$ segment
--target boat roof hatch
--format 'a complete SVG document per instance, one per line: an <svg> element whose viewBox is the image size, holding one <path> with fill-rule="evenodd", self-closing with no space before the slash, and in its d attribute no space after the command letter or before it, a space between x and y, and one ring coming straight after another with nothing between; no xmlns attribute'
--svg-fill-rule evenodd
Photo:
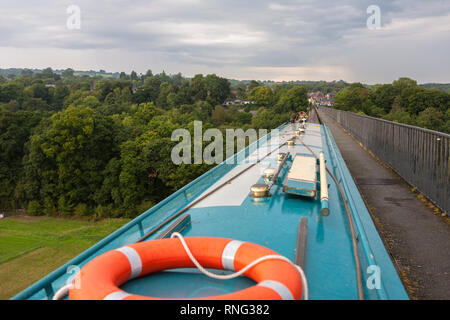
<svg viewBox="0 0 450 320"><path fill-rule="evenodd" d="M315 157L296 154L294 158L290 169L283 185L283 192L292 194L309 197L315 197L317 193L317 161Z"/></svg>

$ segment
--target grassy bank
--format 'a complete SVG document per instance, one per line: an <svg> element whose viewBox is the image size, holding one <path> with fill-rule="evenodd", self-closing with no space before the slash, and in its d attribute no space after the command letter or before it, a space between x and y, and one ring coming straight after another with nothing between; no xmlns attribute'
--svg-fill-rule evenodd
<svg viewBox="0 0 450 320"><path fill-rule="evenodd" d="M85 250L130 220L124 219L106 219L98 222L48 217L35 217L21 216L2 219L0 221L0 299L8 299L51 272L78 254Z"/></svg>

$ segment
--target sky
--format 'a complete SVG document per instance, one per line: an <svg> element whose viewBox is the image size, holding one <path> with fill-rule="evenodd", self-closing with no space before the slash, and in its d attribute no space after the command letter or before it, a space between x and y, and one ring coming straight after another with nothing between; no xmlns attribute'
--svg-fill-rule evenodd
<svg viewBox="0 0 450 320"><path fill-rule="evenodd" d="M154 72L180 73L189 77L200 73L207 74L212 73L232 79L281 80L341 80L371 84L389 83L400 77L410 77L421 83L433 82L450 83L450 0L300 0L296 1L192 0L24 0L18 1L0 0L0 68L18 67L87 70L105 70L109 72L132 72L145 73L149 68ZM379 6L379 19L375 19L375 12L366 10L372 5ZM73 5L80 9L78 21L76 11L68 10ZM376 21L380 21L378 29L373 27Z"/></svg>

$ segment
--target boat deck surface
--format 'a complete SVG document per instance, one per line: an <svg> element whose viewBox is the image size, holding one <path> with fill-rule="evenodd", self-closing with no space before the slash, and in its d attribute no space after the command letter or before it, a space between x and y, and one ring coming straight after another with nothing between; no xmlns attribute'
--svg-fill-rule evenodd
<svg viewBox="0 0 450 320"><path fill-rule="evenodd" d="M251 162L232 164L222 163L108 237L20 294L14 299L47 299L73 275L66 269L71 265L82 267L95 257L105 252L135 242L154 227L194 201L200 198L246 168L250 167L247 171L205 198L186 211L191 216L191 223L182 231L183 237L220 237L252 242L269 248L294 261L296 252L297 236L300 219L307 217L307 232L305 273L308 281L310 299L358 299L356 267L352 249L352 240L347 215L336 185L328 177L330 215L325 217L320 214L321 207L318 195L314 198L302 197L283 192L283 183L292 164L294 155L312 156L311 152L297 139L294 147L283 144L294 137L299 124L288 124L280 127L280 136L271 135L237 154L234 158L240 157ZM327 127L316 123L307 123L305 130L299 137L315 154L324 153L327 166L335 174L342 185L348 199L357 231L359 252L363 278L365 299L404 299L408 298L354 183ZM255 285L253 281L245 277L225 281L208 278L195 269L176 269L145 276L125 283L121 288L130 293L165 298L182 298L189 299L229 293ZM265 183L263 172L266 167L278 168L278 152L288 153L292 156L285 162L277 181L270 189L271 197L256 199L250 195L250 186ZM365 284L372 274L370 266L377 266L381 271L380 288L370 288ZM164 229L147 239L155 239ZM258 164L251 166L256 159L262 159ZM222 274L228 271L214 271Z"/></svg>

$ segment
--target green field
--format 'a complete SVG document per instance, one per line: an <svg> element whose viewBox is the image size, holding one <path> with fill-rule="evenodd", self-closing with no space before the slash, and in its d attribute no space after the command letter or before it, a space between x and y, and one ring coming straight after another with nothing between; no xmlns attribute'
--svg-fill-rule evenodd
<svg viewBox="0 0 450 320"><path fill-rule="evenodd" d="M107 219L97 222L69 219L46 217L34 217L23 216L7 218L0 220L0 299L8 299L51 272L129 221L125 219Z"/></svg>

